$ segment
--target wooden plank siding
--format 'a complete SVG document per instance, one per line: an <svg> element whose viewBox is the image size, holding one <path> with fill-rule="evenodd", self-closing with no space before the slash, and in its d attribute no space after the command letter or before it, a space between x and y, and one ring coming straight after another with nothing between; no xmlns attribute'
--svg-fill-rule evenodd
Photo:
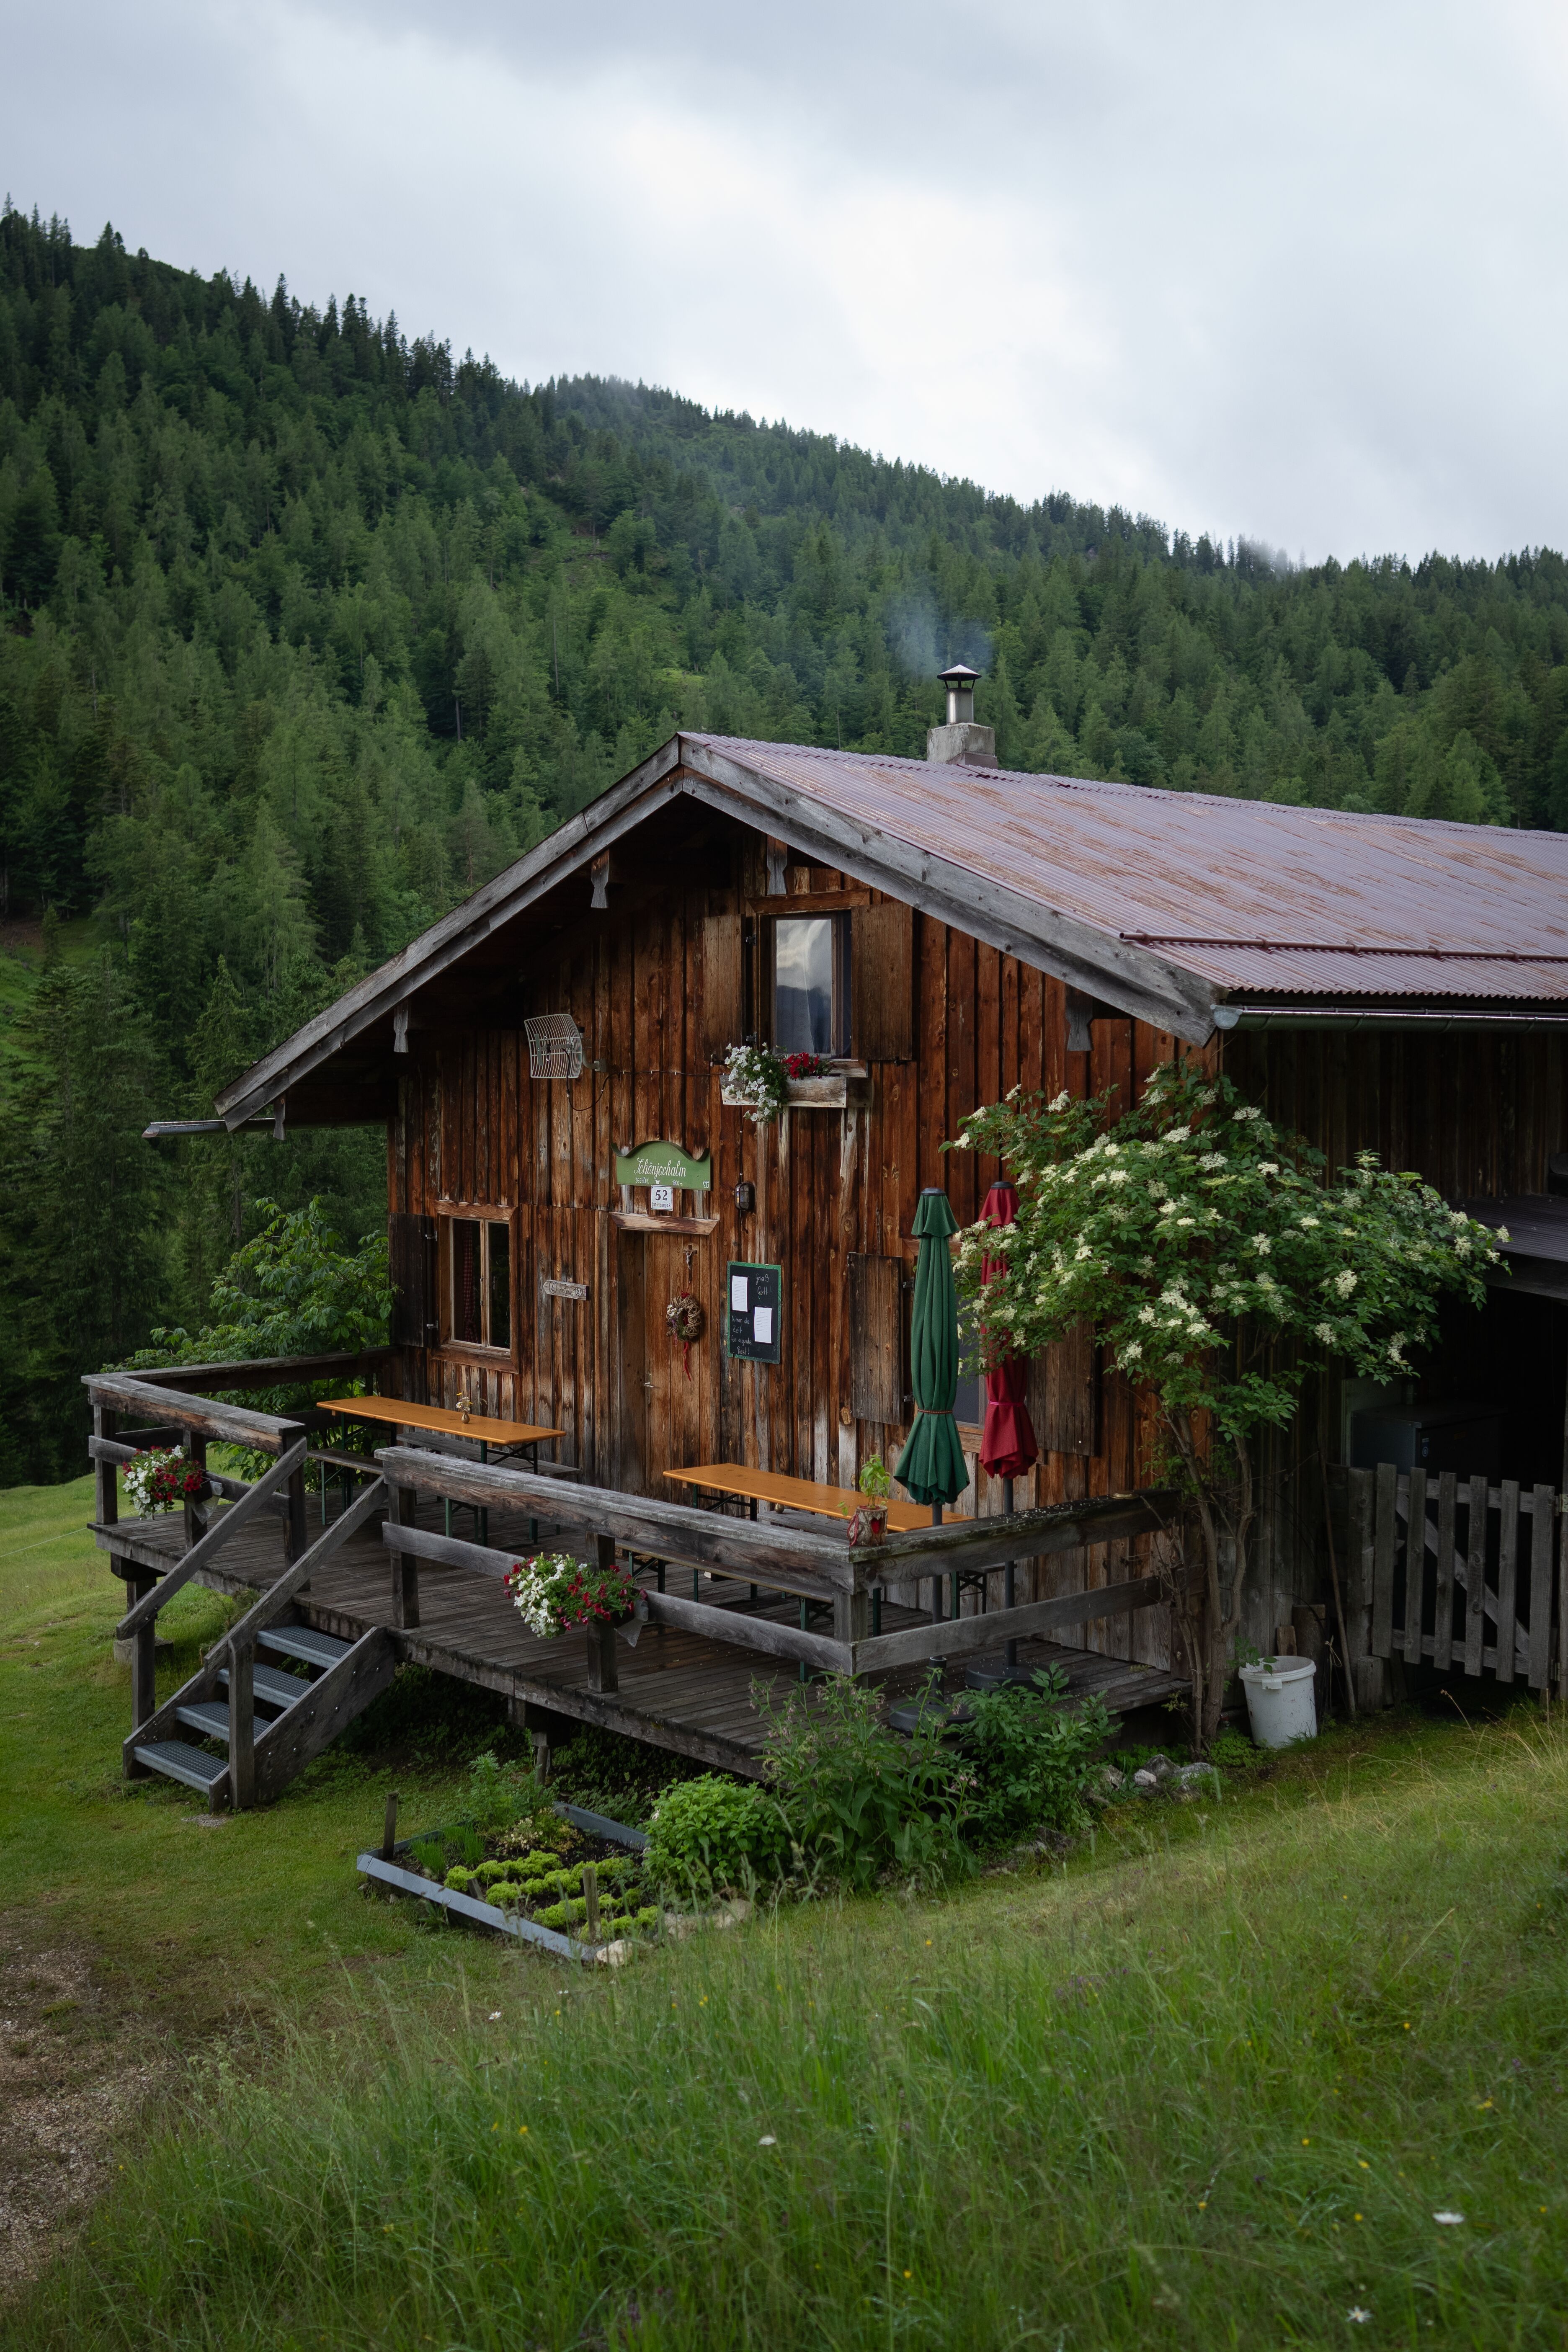
<svg viewBox="0 0 1568 2352"><path fill-rule="evenodd" d="M976 1106L1019 1087L1134 1102L1153 1068L1178 1050L1171 1034L1127 1018L1095 1019L1089 1053L1068 1052L1064 984L931 917L804 859L787 865L784 895L770 897L763 836L731 824L687 862L658 866L659 815L615 853L605 910L582 909L517 970L505 1016L471 1027L411 1024L388 1140L389 1211L434 1218L450 1202L481 1202L512 1219L512 1347L500 1355L446 1346L401 1351L402 1393L563 1427L559 1455L595 1481L668 1496L667 1465L722 1458L848 1486L872 1451L895 1460L908 1415L868 1419L852 1311L852 1265L869 1259L914 1267L913 1220L921 1186L942 1185L962 1223L975 1217L996 1167L944 1148ZM1342 1166L1363 1148L1425 1175L1449 1195L1544 1190L1546 1155L1563 1146L1562 1047L1552 1039L1236 1032L1201 1055ZM913 1050L868 1063L865 1099L840 1112L797 1109L762 1134L720 1097L722 1053L747 1024L766 1034L769 915L842 911L863 954L884 953L860 979L868 1040ZM1323 1511L1318 1450L1340 1457L1337 1391L1326 1379L1310 1382L1295 1425L1263 1448L1257 1638L1321 1591ZM1018 1507L1117 1492L1151 1480L1159 1443L1148 1401L1102 1371L1078 1423L1092 1429L1092 1451L1052 1451L1017 1489ZM633 1234L618 1226L613 1153L651 1138L713 1155L712 1234ZM730 1363L721 1353L724 1268L730 1258L779 1262L785 1304L777 1367ZM1020 1567L1019 1599L1045 1601L1079 1585L1122 1583L1146 1571L1147 1546L1128 1539ZM572 1084L530 1079L524 1018L569 1011L584 1034L584 1067ZM1164 1609L1089 1628L1090 1644L1162 1669L1171 1664ZM687 1369L664 1324L668 1300L689 1287L703 1303L707 1327ZM972 1480L958 1514L1000 1510L1001 1489L979 1472L976 1429L963 1431ZM585 1286L585 1300L544 1297L545 1279ZM756 1213L742 1216L733 1196L742 1179L755 1186Z"/></svg>

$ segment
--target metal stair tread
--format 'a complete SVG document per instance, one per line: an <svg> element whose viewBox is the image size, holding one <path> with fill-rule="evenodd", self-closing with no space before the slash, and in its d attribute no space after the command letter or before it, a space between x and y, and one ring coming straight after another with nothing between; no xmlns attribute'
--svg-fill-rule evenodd
<svg viewBox="0 0 1568 2352"><path fill-rule="evenodd" d="M324 1667L333 1664L349 1653L352 1643L304 1625L290 1624L267 1628L256 1635L258 1646L270 1648L284 1654L296 1657L308 1664Z"/></svg>
<svg viewBox="0 0 1568 2352"><path fill-rule="evenodd" d="M252 1666L254 1696L258 1701L287 1709L312 1687L310 1684L289 1673L258 1662ZM224 1667L217 1677L226 1689L230 1671Z"/></svg>
<svg viewBox="0 0 1568 2352"><path fill-rule="evenodd" d="M227 1742L229 1732L227 1704L215 1700L185 1703L178 1706L175 1719L205 1737ZM253 1738L258 1738L275 1718L253 1716Z"/></svg>
<svg viewBox="0 0 1568 2352"><path fill-rule="evenodd" d="M205 1791L227 1772L226 1760L213 1757L184 1740L163 1740L138 1746L133 1751L137 1760L156 1772Z"/></svg>

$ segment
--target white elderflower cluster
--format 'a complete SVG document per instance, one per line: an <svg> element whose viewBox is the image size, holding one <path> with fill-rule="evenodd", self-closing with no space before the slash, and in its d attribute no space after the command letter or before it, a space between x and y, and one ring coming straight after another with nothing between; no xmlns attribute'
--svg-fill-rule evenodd
<svg viewBox="0 0 1568 2352"><path fill-rule="evenodd" d="M1335 1338L1333 1327L1326 1321L1321 1321L1314 1328L1314 1335L1320 1342L1325 1345L1331 1345Z"/></svg>
<svg viewBox="0 0 1568 2352"><path fill-rule="evenodd" d="M1333 1287L1341 1297L1348 1298L1356 1286L1358 1278L1353 1269L1346 1268L1333 1278Z"/></svg>
<svg viewBox="0 0 1568 2352"><path fill-rule="evenodd" d="M1245 1124L1258 1119L1262 1114L1257 1107L1245 1107L1233 1113L1235 1123Z"/></svg>

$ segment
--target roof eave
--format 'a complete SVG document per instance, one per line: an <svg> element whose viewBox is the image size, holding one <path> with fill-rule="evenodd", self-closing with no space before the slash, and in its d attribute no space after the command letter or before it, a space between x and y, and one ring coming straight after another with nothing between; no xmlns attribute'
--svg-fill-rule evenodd
<svg viewBox="0 0 1568 2352"><path fill-rule="evenodd" d="M305 1076L377 1021L385 1018L412 994L574 871L584 868L658 803L678 796L680 783L668 781L679 765L680 737L677 736L523 857L496 877L216 1095L215 1107L231 1130Z"/></svg>

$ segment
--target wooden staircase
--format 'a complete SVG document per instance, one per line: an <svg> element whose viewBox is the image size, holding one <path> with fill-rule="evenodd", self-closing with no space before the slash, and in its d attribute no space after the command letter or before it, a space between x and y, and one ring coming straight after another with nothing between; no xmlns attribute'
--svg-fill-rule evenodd
<svg viewBox="0 0 1568 2352"><path fill-rule="evenodd" d="M162 1706L152 1703L151 1649L157 1612L218 1549L226 1538L292 1478L304 1451L299 1443L281 1451L278 1464L201 1532L197 1541L136 1599L118 1629L122 1639L135 1638L148 1652L146 1673L135 1678L137 1723L123 1745L123 1768L128 1780L158 1774L205 1792L214 1811L270 1801L389 1685L396 1666L396 1643L389 1630L374 1625L351 1643L300 1622L296 1598L342 1545L386 1511L387 1491L382 1476L374 1475L348 1508L293 1559L269 1589L206 1654L199 1670Z"/></svg>
<svg viewBox="0 0 1568 2352"><path fill-rule="evenodd" d="M253 1802L268 1802L340 1733L390 1681L395 1665L395 1646L385 1629L373 1628L353 1644L290 1619L256 1632L256 1652L301 1664L314 1671L306 1676L258 1660L251 1665L252 1707L249 1735ZM206 1793L215 1809L237 1801L230 1778L230 1759L178 1737L163 1736L165 1724L195 1733L197 1738L230 1748L232 1668L225 1664L212 1676L209 1661L125 1746L129 1766L172 1779ZM223 1696L201 1695L211 1680Z"/></svg>

